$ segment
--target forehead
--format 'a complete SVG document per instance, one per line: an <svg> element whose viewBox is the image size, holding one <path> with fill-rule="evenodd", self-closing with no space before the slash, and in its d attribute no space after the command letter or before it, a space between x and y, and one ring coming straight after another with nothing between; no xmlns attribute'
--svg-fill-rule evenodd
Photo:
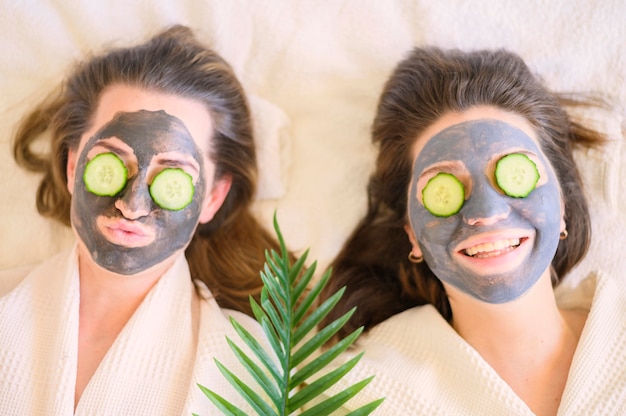
<svg viewBox="0 0 626 416"><path fill-rule="evenodd" d="M210 140L213 132L213 123L209 111L204 104L196 100L171 94L160 93L126 85L118 84L107 87L102 93L99 99L97 108L93 116L88 130L83 134L80 147L84 146L87 140L108 123L119 113L132 113L144 110L155 112L162 111L180 120L187 130L197 146L205 155L209 153Z"/></svg>
<svg viewBox="0 0 626 416"><path fill-rule="evenodd" d="M181 120L162 111L152 111L143 110L130 113L125 112L117 113L112 120L106 124L86 143L85 148L89 149L93 146L111 138L119 140L132 148L135 154L148 156L164 152L175 152L190 153L199 158L198 148L186 127Z"/></svg>
<svg viewBox="0 0 626 416"><path fill-rule="evenodd" d="M416 139L412 147L412 160L415 161L422 150L431 140L443 131L451 127L467 122L483 120L501 121L521 131L537 145L539 144L534 129L526 119L519 115L512 113L490 106L477 106L463 112L454 113L452 112L445 114L421 133Z"/></svg>
<svg viewBox="0 0 626 416"><path fill-rule="evenodd" d="M537 144L523 131L517 127L500 120L482 119L463 122L447 128L434 135L425 143L416 159L416 164L426 164L435 162L442 159L450 160L481 159L485 158L511 151L522 150L527 150L537 154L541 154Z"/></svg>

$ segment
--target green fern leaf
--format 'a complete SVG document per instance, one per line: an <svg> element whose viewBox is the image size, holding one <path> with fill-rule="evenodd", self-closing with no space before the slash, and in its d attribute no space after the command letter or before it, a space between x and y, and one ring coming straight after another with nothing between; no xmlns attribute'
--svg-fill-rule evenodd
<svg viewBox="0 0 626 416"><path fill-rule="evenodd" d="M273 359L263 348L259 342L243 327L234 319L231 318L231 322L237 333L256 356L264 365L276 381L280 381L282 378L281 370L277 368ZM245 365L247 364L241 362Z"/></svg>
<svg viewBox="0 0 626 416"><path fill-rule="evenodd" d="M198 384L199 387L204 394L221 410L224 415L233 416L247 416L245 412L232 404L222 397L201 385ZM193 414L193 416L197 416L199 415Z"/></svg>
<svg viewBox="0 0 626 416"><path fill-rule="evenodd" d="M291 380L294 384L298 385L302 384L306 380L310 378L322 368L323 368L349 347L357 338L362 332L363 328L361 327L334 345L316 358L311 362L301 368L293 375Z"/></svg>
<svg viewBox="0 0 626 416"><path fill-rule="evenodd" d="M300 414L300 416L307 416L330 415L331 413L339 408L360 391L371 381L373 377L370 377L355 384L339 393L308 409ZM372 412L383 400L379 400L377 404L371 408ZM372 405L377 402L373 402L368 405Z"/></svg>
<svg viewBox="0 0 626 416"><path fill-rule="evenodd" d="M215 361L219 369L232 386L236 388L240 395L242 395L258 414L267 416L276 415L277 413L255 390L247 385L239 378L224 366L217 360Z"/></svg>
<svg viewBox="0 0 626 416"><path fill-rule="evenodd" d="M385 399L381 398L367 404L353 411L349 412L346 416L366 416L373 412L384 400Z"/></svg>
<svg viewBox="0 0 626 416"><path fill-rule="evenodd" d="M232 339L226 338L231 350L255 382L253 386L247 385L232 372L215 359L218 369L235 389L259 415L266 416L275 415L286 416L303 409L307 405L312 406L300 414L304 416L324 416L330 414L356 395L371 381L371 377L356 383L329 397L324 393L351 370L361 358L362 353L329 372L328 367L332 361L353 344L362 332L361 327L319 355L322 346L344 326L356 308L349 311L317 332L320 323L335 306L342 296L345 288L340 290L318 306L317 299L330 278L332 272L328 271L311 287L317 263L313 262L310 268L304 268L309 250L292 263L275 214L274 225L280 247L280 254L274 250L266 250L266 262L260 275L264 284L259 302L249 297L253 315L260 324L272 351L266 351L258 340L234 319L230 320L238 335L251 352L253 357L249 356ZM214 392L199 385L202 391L223 414L235 416L243 416L244 412ZM366 416L375 410L384 399L380 399L367 404L349 414L353 416Z"/></svg>

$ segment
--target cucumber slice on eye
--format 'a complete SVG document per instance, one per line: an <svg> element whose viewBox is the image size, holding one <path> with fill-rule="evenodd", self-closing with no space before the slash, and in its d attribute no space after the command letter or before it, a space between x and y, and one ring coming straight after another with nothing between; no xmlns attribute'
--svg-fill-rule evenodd
<svg viewBox="0 0 626 416"><path fill-rule="evenodd" d="M527 155L520 153L513 153L503 157L497 162L495 172L495 178L497 183L500 188L506 195L517 198L522 198L527 196L534 190L539 179L539 172L536 165Z"/></svg>
<svg viewBox="0 0 626 416"><path fill-rule="evenodd" d="M149 188L150 194L157 205L164 209L175 211L180 210L184 208L191 203L194 195L194 186L192 177L182 169L178 168L165 168L155 176Z"/></svg>
<svg viewBox="0 0 626 416"><path fill-rule="evenodd" d="M120 192L126 185L128 175L128 171L122 160L114 153L109 152L99 154L87 162L83 175L83 179L87 190L92 193L99 196L113 196Z"/></svg>
<svg viewBox="0 0 626 416"><path fill-rule="evenodd" d="M459 212L465 200L465 190L463 185L454 175L447 173L439 173L428 181L422 192L422 199L424 207L433 215L439 217L448 217Z"/></svg>

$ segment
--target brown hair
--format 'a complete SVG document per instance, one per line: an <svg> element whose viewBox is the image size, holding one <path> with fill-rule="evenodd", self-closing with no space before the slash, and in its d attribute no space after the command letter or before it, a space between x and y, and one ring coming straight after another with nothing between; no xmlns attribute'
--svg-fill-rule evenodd
<svg viewBox="0 0 626 416"><path fill-rule="evenodd" d="M548 91L516 54L503 50L465 52L428 47L414 49L395 69L385 86L380 98L372 131L373 140L379 147L375 170L368 184L368 207L367 212L332 263L333 276L324 291L323 298L346 285L345 295L323 324L330 322L354 306L359 306L351 320L343 327L339 336L344 336L362 325L367 330L393 315L414 306L432 303L446 319L451 320L451 311L444 288L425 263L413 264L407 258L411 245L404 230L407 219L407 192L412 170L410 149L419 135L445 113L465 111L474 106L489 105L523 116L535 128L542 148L556 171L564 198L568 238L561 241L552 263L555 284L584 257L589 246L591 230L589 214L580 176L572 154L573 145L593 146L603 141L603 136L572 121L561 105L584 103L572 97L559 96ZM590 98L588 104L601 102Z"/></svg>
<svg viewBox="0 0 626 416"><path fill-rule="evenodd" d="M232 184L226 199L212 221L199 226L186 252L192 278L201 280L207 285L221 305L251 314L248 298L250 294L258 295L262 284L259 274L264 262L265 248L278 248L277 243L249 212L255 194L257 175L256 157L249 110L245 94L231 67L215 52L199 43L189 28L182 26L174 26L163 31L144 43L134 47L118 48L80 63L56 92L35 107L19 125L14 142L14 156L18 164L31 171L43 173L37 196L37 209L42 214L70 226L70 208L71 198L66 186L66 169L69 149L77 149L82 135L88 128L103 90L112 84L123 84L194 99L205 104L211 115L214 125L212 144L209 157L216 165L215 179L229 174L232 178ZM30 148L41 133L51 131L51 154L39 155Z"/></svg>

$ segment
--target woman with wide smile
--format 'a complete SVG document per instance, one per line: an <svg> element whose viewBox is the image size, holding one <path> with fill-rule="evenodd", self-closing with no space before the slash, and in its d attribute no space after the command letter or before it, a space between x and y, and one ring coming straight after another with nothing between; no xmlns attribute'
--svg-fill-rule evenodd
<svg viewBox="0 0 626 416"><path fill-rule="evenodd" d="M377 415L616 415L626 408L624 373L626 369L626 296L612 276L597 271L568 293L558 284L587 252L591 230L590 218L573 152L574 146L600 146L603 136L572 121L556 95L545 88L516 54L501 50L468 52L417 47L397 66L382 92L372 131L379 151L375 170L368 185L368 210L332 264L334 273L325 294L346 286L346 293L326 323L356 306L357 311L341 332L341 337L364 325L366 332L357 347L342 357L341 363L363 352L363 358L336 391L365 376L375 374L364 395L344 407L350 411L376 397L386 397Z"/></svg>

